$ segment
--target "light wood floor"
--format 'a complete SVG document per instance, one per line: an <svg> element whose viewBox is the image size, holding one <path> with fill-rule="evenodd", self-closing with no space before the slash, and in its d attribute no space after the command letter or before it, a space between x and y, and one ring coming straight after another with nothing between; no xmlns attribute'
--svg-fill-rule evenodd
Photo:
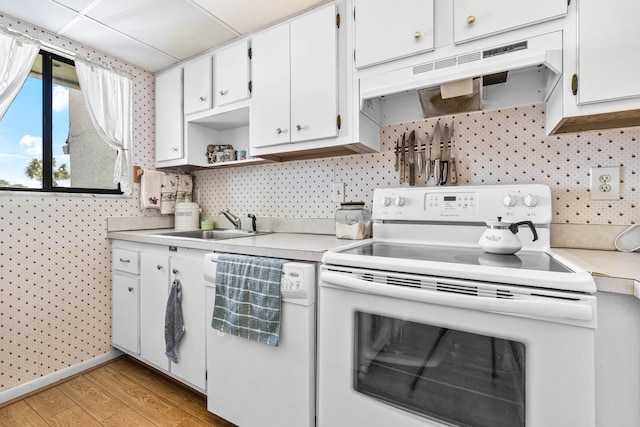
<svg viewBox="0 0 640 427"><path fill-rule="evenodd" d="M165 377L131 359L124 357L75 377L69 380L0 408L0 426L23 427L57 426L74 427L112 426L117 427L175 426L186 427L213 426L218 427L232 427L232 424L208 412L206 408L206 400L204 396Z"/></svg>

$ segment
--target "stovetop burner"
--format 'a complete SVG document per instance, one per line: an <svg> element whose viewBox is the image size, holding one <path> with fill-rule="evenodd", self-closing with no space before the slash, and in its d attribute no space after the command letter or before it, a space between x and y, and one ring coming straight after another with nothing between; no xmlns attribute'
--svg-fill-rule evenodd
<svg viewBox="0 0 640 427"><path fill-rule="evenodd" d="M458 264L511 268L526 270L568 273L574 272L544 252L521 251L514 255L501 255L488 253L478 248L423 245L402 244L383 242L372 242L368 244L341 251L344 254L415 260L420 261L444 262Z"/></svg>

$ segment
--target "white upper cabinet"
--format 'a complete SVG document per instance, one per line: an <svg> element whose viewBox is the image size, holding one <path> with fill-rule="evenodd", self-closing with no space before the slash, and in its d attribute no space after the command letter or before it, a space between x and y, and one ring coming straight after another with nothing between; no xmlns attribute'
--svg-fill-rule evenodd
<svg viewBox="0 0 640 427"><path fill-rule="evenodd" d="M392 2L380 0L354 0L355 8L355 62L357 68L364 67L423 52L434 50L434 0L396 0Z"/></svg>
<svg viewBox="0 0 640 427"><path fill-rule="evenodd" d="M178 67L156 76L155 87L156 134L155 149L156 162L160 162L171 161L183 158L184 154L183 143L183 69Z"/></svg>
<svg viewBox="0 0 640 427"><path fill-rule="evenodd" d="M336 118L337 114L337 51L335 7L331 5L316 12L291 22L290 26L291 36L290 42L291 54L291 142L296 142L337 136Z"/></svg>
<svg viewBox="0 0 640 427"><path fill-rule="evenodd" d="M252 147L275 145L290 142L290 94L289 23L257 35L253 38L252 47L253 91L250 122L251 138Z"/></svg>
<svg viewBox="0 0 640 427"><path fill-rule="evenodd" d="M251 131L251 147L262 147L334 137L337 135L337 49L335 6L329 5L292 21L257 35L252 39L252 52L253 86L250 127Z"/></svg>
<svg viewBox="0 0 640 427"><path fill-rule="evenodd" d="M237 44L220 50L215 53L214 68L215 83L214 88L215 94L214 98L216 107L222 106L249 98L250 94L249 89L250 74L249 41L245 40Z"/></svg>
<svg viewBox="0 0 640 427"><path fill-rule="evenodd" d="M213 89L212 64L212 58L207 56L185 65L184 70L184 114L190 114L213 108L212 87Z"/></svg>
<svg viewBox="0 0 640 427"><path fill-rule="evenodd" d="M637 21L640 16L640 2L625 0L610 0L606 2L588 1L578 2L578 79L579 89L577 93L579 104L585 104L640 96L640 80L637 73L640 68L640 57L637 53L640 36L640 26Z"/></svg>
<svg viewBox="0 0 640 427"><path fill-rule="evenodd" d="M453 0L454 28L454 43L460 43L534 24L563 16L567 13L567 0L531 0L525 1L503 0Z"/></svg>

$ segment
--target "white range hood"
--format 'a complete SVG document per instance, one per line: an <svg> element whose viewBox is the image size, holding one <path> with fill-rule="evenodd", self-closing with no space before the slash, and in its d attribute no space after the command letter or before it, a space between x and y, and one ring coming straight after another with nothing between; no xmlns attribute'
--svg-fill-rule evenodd
<svg viewBox="0 0 640 427"><path fill-rule="evenodd" d="M491 76L501 73L507 79L486 87L481 91L483 108L502 108L530 103L546 102L562 75L562 30L495 46L489 46L472 50L461 45L433 51L434 60L378 74L361 76L360 81L360 92L361 110L380 124L390 124L393 120L393 114L381 112L380 101L389 102L388 109L396 109L408 99L417 100L417 90L436 87L444 84L472 78Z"/></svg>

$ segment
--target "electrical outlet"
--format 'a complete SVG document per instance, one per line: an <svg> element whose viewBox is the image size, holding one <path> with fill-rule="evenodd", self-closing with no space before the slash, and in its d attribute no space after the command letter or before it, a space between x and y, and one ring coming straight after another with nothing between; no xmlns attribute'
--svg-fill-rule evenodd
<svg viewBox="0 0 640 427"><path fill-rule="evenodd" d="M341 203L345 202L345 183L343 182L334 182L333 185L333 203Z"/></svg>
<svg viewBox="0 0 640 427"><path fill-rule="evenodd" d="M605 167L593 168L590 169L590 188L591 200L619 200L620 194L620 167Z"/></svg>

